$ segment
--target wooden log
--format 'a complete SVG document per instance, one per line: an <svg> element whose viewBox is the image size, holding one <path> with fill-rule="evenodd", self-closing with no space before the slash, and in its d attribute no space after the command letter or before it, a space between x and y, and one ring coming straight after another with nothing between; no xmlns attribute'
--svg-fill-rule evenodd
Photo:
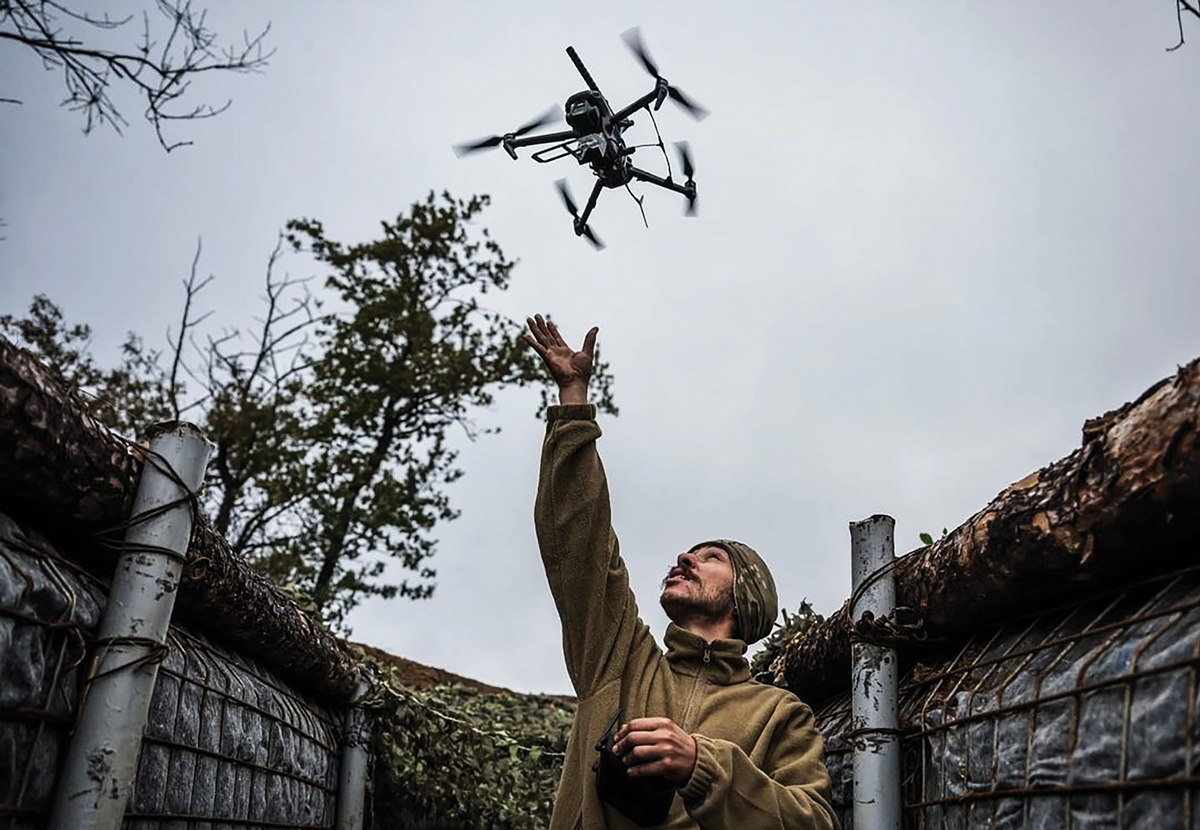
<svg viewBox="0 0 1200 830"><path fill-rule="evenodd" d="M139 449L113 434L89 414L84 398L65 388L56 374L31 355L0 336L0 500L0 507L57 540L72 540L71 550L88 557L94 570L107 573L112 561L94 541L95 535L112 529L126 519L140 469ZM194 526L177 607L190 622L227 646L247 654L300 688L332 702L347 702L355 695L360 676L358 665L339 640L309 617L235 553L203 514Z"/></svg>
<svg viewBox="0 0 1200 830"><path fill-rule="evenodd" d="M1080 598L1090 592L1132 581L1194 562L1200 533L1200 358L1152 387L1136 400L1084 424L1082 446L1064 458L1009 486L984 508L943 539L898 559L895 568L897 604L918 611L929 635L954 641L1007 618ZM812 704L849 687L851 622L847 604L807 635L786 645L774 668L775 680Z"/></svg>

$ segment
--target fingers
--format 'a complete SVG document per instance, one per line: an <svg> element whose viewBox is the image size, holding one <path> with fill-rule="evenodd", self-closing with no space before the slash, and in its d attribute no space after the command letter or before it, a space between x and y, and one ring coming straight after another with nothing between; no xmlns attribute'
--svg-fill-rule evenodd
<svg viewBox="0 0 1200 830"><path fill-rule="evenodd" d="M540 313L526 319L529 333L525 335L525 340L540 354L544 356L547 349L560 348L571 348L565 341L554 322L544 318ZM595 355L595 345L599 327L593 327L586 335L582 350L586 354L592 359Z"/></svg>
<svg viewBox="0 0 1200 830"><path fill-rule="evenodd" d="M616 735L620 738L612 750L623 762L629 775L636 777L662 776L680 785L686 782L692 773L696 757L695 739L684 731L672 720L665 718L643 718L626 723Z"/></svg>
<svg viewBox="0 0 1200 830"><path fill-rule="evenodd" d="M539 313L533 317L526 320L528 326L531 333L538 343L544 347L555 344L555 342L548 330L545 319Z"/></svg>
<svg viewBox="0 0 1200 830"><path fill-rule="evenodd" d="M585 338L582 350L590 358L595 358L595 345L598 332L598 327L593 327L588 332Z"/></svg>
<svg viewBox="0 0 1200 830"><path fill-rule="evenodd" d="M567 345L558 330L556 325L551 321L547 321L547 327L556 345L565 346Z"/></svg>
<svg viewBox="0 0 1200 830"><path fill-rule="evenodd" d="M523 338L541 357L545 358L547 354L546 348L539 343L530 333L523 334Z"/></svg>
<svg viewBox="0 0 1200 830"><path fill-rule="evenodd" d="M671 719L662 717L654 717L652 718L637 718L623 725L614 737L615 742L619 743L621 740L632 732L647 732L664 728L675 724Z"/></svg>

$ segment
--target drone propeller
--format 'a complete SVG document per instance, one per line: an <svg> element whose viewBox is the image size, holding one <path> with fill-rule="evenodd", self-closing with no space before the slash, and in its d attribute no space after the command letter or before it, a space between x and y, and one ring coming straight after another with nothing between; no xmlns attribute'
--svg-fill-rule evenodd
<svg viewBox="0 0 1200 830"><path fill-rule="evenodd" d="M641 39L640 30L635 27L626 31L622 36L630 50L639 58L646 71L655 78L657 82L666 83L664 78L659 74L658 69ZM677 87L666 85L667 95L682 107L697 120L701 120L709 114L707 110L688 98ZM656 108L662 103L660 99Z"/></svg>
<svg viewBox="0 0 1200 830"><path fill-rule="evenodd" d="M460 157L464 155L499 146L508 138L519 137L547 125L562 120L562 114L560 108L554 106L535 119L523 125L511 133L503 135L496 135L475 142L455 145L453 149L456 155Z"/></svg>
<svg viewBox="0 0 1200 830"><path fill-rule="evenodd" d="M595 235L588 225L581 224L577 206L572 197L565 179L559 179L556 183L565 206L574 219L575 234L586 237L596 250L600 250L605 247L604 243Z"/></svg>
<svg viewBox="0 0 1200 830"><path fill-rule="evenodd" d="M683 174L686 178L685 185L690 191L687 197L687 203L685 209L685 216L695 216L697 212L695 183L693 179L694 173L694 165L691 157L689 143L680 141L674 144L679 155Z"/></svg>

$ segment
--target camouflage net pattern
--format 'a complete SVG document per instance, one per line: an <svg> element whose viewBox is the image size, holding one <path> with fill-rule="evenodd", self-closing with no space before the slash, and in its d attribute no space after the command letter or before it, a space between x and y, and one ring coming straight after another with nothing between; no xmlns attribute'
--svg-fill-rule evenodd
<svg viewBox="0 0 1200 830"><path fill-rule="evenodd" d="M374 827L424 828L541 828L548 827L575 707L568 699L545 695L482 692L459 685L441 685L422 691L401 686L393 666L372 662L380 683L366 704L372 712L373 798Z"/></svg>
<svg viewBox="0 0 1200 830"><path fill-rule="evenodd" d="M1200 827L1200 752L1196 751L1200 729L1200 567L1192 567L1129 587L982 632L937 659L912 660L899 690L905 828L1031 828L1035 830L1092 827L1132 830ZM835 807L844 830L854 830L851 702L847 693L832 700L815 713L824 738Z"/></svg>
<svg viewBox="0 0 1200 830"><path fill-rule="evenodd" d="M124 826L133 830L209 828L330 828L334 824L342 716L289 687L262 666L173 625L159 669ZM44 828L58 775L76 716L90 646L94 643L107 589L103 583L57 553L48 541L0 514L0 826L13 830Z"/></svg>

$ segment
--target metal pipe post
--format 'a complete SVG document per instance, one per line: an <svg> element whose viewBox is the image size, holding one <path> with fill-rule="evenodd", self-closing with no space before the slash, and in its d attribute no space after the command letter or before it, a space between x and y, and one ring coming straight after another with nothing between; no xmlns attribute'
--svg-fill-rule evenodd
<svg viewBox="0 0 1200 830"><path fill-rule="evenodd" d="M854 642L852 648L852 715L854 827L858 830L901 830L901 816L899 724L897 698L897 656L894 649L867 642ZM857 600L850 610L851 620L857 623L865 612L870 612L876 620L886 617L895 607L894 579L891 570L879 571L894 561L894 518L884 515L875 515L865 521L850 523L852 542L852 587Z"/></svg>
<svg viewBox="0 0 1200 830"><path fill-rule="evenodd" d="M365 798L369 764L370 724L368 715L361 703L370 686L364 681L360 685L353 701L347 710L345 718L345 728L339 773L339 783L337 799L336 830L361 830L365 825Z"/></svg>
<svg viewBox="0 0 1200 830"><path fill-rule="evenodd" d="M158 668L161 661L192 526L192 496L202 483L211 445L197 427L185 422L171 422L151 429L149 452L144 464L125 537L125 547L119 559L101 621L88 681L55 793L48 829L53 830L115 830L120 827L130 795Z"/></svg>

